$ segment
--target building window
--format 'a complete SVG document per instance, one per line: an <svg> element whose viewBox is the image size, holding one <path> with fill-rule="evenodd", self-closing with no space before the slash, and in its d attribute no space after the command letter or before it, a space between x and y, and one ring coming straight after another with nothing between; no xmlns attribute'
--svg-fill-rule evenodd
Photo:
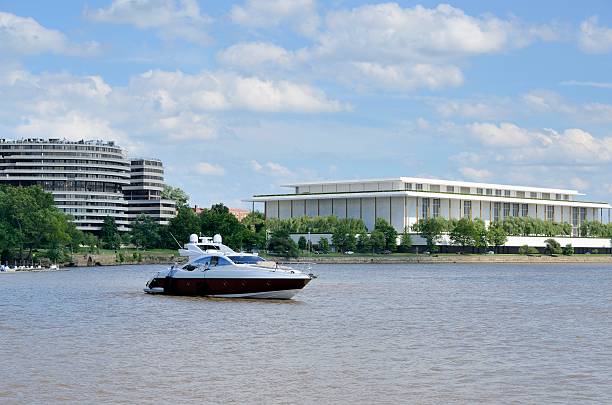
<svg viewBox="0 0 612 405"><path fill-rule="evenodd" d="M483 188L477 188L477 194L479 195L483 195Z"/></svg>
<svg viewBox="0 0 612 405"><path fill-rule="evenodd" d="M439 217L440 215L440 206L441 204L440 199L433 199L432 210L432 217L435 218Z"/></svg>
<svg viewBox="0 0 612 405"><path fill-rule="evenodd" d="M464 201L463 204L463 217L469 219L471 219L472 215L472 208L471 201Z"/></svg>
<svg viewBox="0 0 612 405"><path fill-rule="evenodd" d="M454 186L446 186L446 191L452 193L456 192L455 191Z"/></svg>
<svg viewBox="0 0 612 405"><path fill-rule="evenodd" d="M504 203L503 206L503 218L505 219L509 217L510 215L510 203Z"/></svg>
<svg viewBox="0 0 612 405"><path fill-rule="evenodd" d="M498 196L502 196L502 190L495 190L495 195Z"/></svg>
<svg viewBox="0 0 612 405"><path fill-rule="evenodd" d="M423 184L416 184L416 190L418 191L422 191L423 189Z"/></svg>
<svg viewBox="0 0 612 405"><path fill-rule="evenodd" d="M538 193L536 192L530 192L530 197L533 198L538 198Z"/></svg>
<svg viewBox="0 0 612 405"><path fill-rule="evenodd" d="M567 201L569 201L569 195L564 195L564 199Z"/></svg>
<svg viewBox="0 0 612 405"><path fill-rule="evenodd" d="M547 205L546 208L546 220L549 221L554 221L554 209L555 207L551 205Z"/></svg>
<svg viewBox="0 0 612 405"><path fill-rule="evenodd" d="M412 183L405 183L405 190L412 190Z"/></svg>
<svg viewBox="0 0 612 405"><path fill-rule="evenodd" d="M528 215L528 204L522 204L521 207L521 216L523 217L527 217Z"/></svg>
<svg viewBox="0 0 612 405"><path fill-rule="evenodd" d="M517 191L516 193L516 197L523 198L525 197L525 192L521 191Z"/></svg>
<svg viewBox="0 0 612 405"><path fill-rule="evenodd" d="M520 204L516 203L512 204L512 216L515 217L519 217L520 215Z"/></svg>
<svg viewBox="0 0 612 405"><path fill-rule="evenodd" d="M556 199L558 200L562 200L563 198L564 197L560 194L556 194Z"/></svg>
<svg viewBox="0 0 612 405"><path fill-rule="evenodd" d="M582 207L572 207L572 235L575 236L579 236L579 230L581 225L586 219L586 208Z"/></svg>
<svg viewBox="0 0 612 405"><path fill-rule="evenodd" d="M438 185L430 185L429 187L429 191L435 192L439 192L440 190L440 186Z"/></svg>
<svg viewBox="0 0 612 405"><path fill-rule="evenodd" d="M493 205L493 221L498 222L499 222L501 218L500 219L501 203L499 202L495 202Z"/></svg>
<svg viewBox="0 0 612 405"><path fill-rule="evenodd" d="M489 196L493 194L492 189L486 189L486 195L490 195Z"/></svg>
<svg viewBox="0 0 612 405"><path fill-rule="evenodd" d="M550 199L550 194L548 193L542 193L542 199Z"/></svg>
<svg viewBox="0 0 612 405"><path fill-rule="evenodd" d="M504 194L506 197L510 197L511 195L511 191L509 190L504 190Z"/></svg>
<svg viewBox="0 0 612 405"><path fill-rule="evenodd" d="M428 219L429 217L429 211L430 199L428 198L423 198L422 201L422 212L421 212L423 220L424 219Z"/></svg>

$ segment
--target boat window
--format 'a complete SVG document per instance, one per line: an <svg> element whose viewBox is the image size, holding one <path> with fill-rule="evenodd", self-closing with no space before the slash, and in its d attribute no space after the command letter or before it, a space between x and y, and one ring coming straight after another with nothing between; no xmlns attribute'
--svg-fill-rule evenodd
<svg viewBox="0 0 612 405"><path fill-rule="evenodd" d="M199 247L203 250L220 250L220 248L218 246L205 244L206 245L199 245Z"/></svg>
<svg viewBox="0 0 612 405"><path fill-rule="evenodd" d="M218 266L231 265L231 262L230 262L226 259L224 257L216 256L212 256L211 258L210 265L211 267Z"/></svg>
<svg viewBox="0 0 612 405"><path fill-rule="evenodd" d="M254 264L265 261L266 260L258 256L246 255L233 255L227 257L232 260L234 263L239 264Z"/></svg>
<svg viewBox="0 0 612 405"><path fill-rule="evenodd" d="M197 267L191 264L188 264L184 266L183 269L184 270L188 271L192 271L197 268Z"/></svg>

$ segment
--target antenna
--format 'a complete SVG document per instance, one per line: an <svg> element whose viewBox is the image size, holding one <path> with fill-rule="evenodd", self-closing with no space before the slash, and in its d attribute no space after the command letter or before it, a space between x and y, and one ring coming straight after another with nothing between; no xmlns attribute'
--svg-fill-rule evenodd
<svg viewBox="0 0 612 405"><path fill-rule="evenodd" d="M183 248L171 232L169 232L172 237L177 244L180 250L181 249Z"/></svg>

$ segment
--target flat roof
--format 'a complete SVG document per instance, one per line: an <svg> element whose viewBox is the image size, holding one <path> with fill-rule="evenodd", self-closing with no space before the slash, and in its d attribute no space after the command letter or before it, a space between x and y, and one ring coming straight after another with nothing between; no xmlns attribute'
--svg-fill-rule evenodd
<svg viewBox="0 0 612 405"><path fill-rule="evenodd" d="M308 186L325 185L342 184L365 183L393 182L414 183L420 183L440 185L448 185L462 187L491 188L498 188L510 190L541 192L560 194L577 195L586 195L576 190L525 186L510 185L506 184L484 183L450 180L428 178L406 177L397 177L395 178L365 179L330 181L309 182L285 184L280 187L293 187Z"/></svg>

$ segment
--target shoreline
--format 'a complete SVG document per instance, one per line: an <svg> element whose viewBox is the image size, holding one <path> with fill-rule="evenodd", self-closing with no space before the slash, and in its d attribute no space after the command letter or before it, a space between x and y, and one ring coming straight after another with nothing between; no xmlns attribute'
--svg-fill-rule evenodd
<svg viewBox="0 0 612 405"><path fill-rule="evenodd" d="M295 264L305 263L328 264L608 264L612 265L612 256L608 255L554 256L535 256L469 255L462 255L434 256L421 255L417 256L391 257L369 257L365 256L355 257L305 257L293 259L289 259L279 258L278 263Z"/></svg>

